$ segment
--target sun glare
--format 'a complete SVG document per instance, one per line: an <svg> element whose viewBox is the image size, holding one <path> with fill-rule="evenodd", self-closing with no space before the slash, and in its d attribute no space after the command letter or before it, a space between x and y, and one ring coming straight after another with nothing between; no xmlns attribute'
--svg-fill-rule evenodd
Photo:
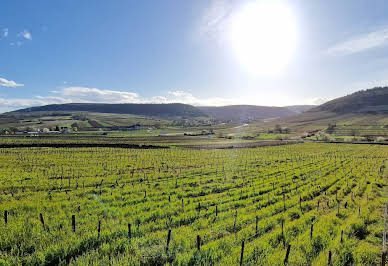
<svg viewBox="0 0 388 266"><path fill-rule="evenodd" d="M267 1L268 2L260 2L250 3L244 6L231 18L230 32L230 38L233 49L238 59L244 68L254 75L265 76L277 74L283 70L292 57L296 46L297 36L296 22L292 13L284 4Z"/></svg>

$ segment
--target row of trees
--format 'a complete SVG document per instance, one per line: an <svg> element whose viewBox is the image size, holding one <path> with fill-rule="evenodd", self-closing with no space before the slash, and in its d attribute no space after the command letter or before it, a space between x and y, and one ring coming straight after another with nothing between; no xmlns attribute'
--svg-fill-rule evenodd
<svg viewBox="0 0 388 266"><path fill-rule="evenodd" d="M38 129L30 127L8 127L6 128L0 128L0 134L13 134L17 132L31 132L38 131ZM41 132L46 133L50 131L59 131L61 130L59 126L57 125L52 127L40 129Z"/></svg>
<svg viewBox="0 0 388 266"><path fill-rule="evenodd" d="M268 130L268 133L273 133L284 134L288 134L292 131L287 127L282 127L281 125L277 124L276 124L273 130Z"/></svg>

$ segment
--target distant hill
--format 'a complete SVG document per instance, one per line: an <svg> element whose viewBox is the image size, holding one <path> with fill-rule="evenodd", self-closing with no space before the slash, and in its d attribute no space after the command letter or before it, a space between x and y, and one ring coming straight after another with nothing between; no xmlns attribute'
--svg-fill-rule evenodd
<svg viewBox="0 0 388 266"><path fill-rule="evenodd" d="M68 104L56 104L34 107L18 110L10 113L20 113L43 112L73 112L77 111L84 112L105 113L126 114L166 117L196 117L207 116L199 109L190 105L177 103L167 104L134 104L130 103L126 104L115 104L93 103L70 103Z"/></svg>
<svg viewBox="0 0 388 266"><path fill-rule="evenodd" d="M376 88L364 90L359 91L343 97L337 98L319 106L310 110L312 111L325 111L332 112L340 114L351 113L388 113L388 87L376 87Z"/></svg>
<svg viewBox="0 0 388 266"><path fill-rule="evenodd" d="M209 116L221 120L231 120L235 122L241 122L251 120L255 120L273 118L285 117L295 115L299 113L288 108L284 107L271 107L265 106L243 105L228 105L230 106L212 107L214 106L198 107L198 108Z"/></svg>
<svg viewBox="0 0 388 266"><path fill-rule="evenodd" d="M307 111L317 106L315 105L295 105L291 106L284 106L288 109L294 112L298 113L302 113Z"/></svg>

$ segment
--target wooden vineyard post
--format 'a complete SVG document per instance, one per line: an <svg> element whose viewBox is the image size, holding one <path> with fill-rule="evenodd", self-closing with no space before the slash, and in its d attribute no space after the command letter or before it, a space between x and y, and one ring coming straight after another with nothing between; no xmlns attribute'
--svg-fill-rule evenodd
<svg viewBox="0 0 388 266"><path fill-rule="evenodd" d="M339 211L340 207L339 201L337 201L337 215L339 215Z"/></svg>
<svg viewBox="0 0 388 266"><path fill-rule="evenodd" d="M168 252L170 240L171 240L171 229L168 230L167 241L166 248L166 252Z"/></svg>
<svg viewBox="0 0 388 266"><path fill-rule="evenodd" d="M281 226L282 234L283 245L285 248L285 243L284 228L284 221L282 218Z"/></svg>
<svg viewBox="0 0 388 266"><path fill-rule="evenodd" d="M197 239L196 237L197 243L197 250L200 251L201 245L201 239L200 235L197 235Z"/></svg>
<svg viewBox="0 0 388 266"><path fill-rule="evenodd" d="M311 225L310 235L310 239L314 238L313 237L313 222Z"/></svg>
<svg viewBox="0 0 388 266"><path fill-rule="evenodd" d="M99 220L98 225L98 238L100 238L101 226L101 220Z"/></svg>
<svg viewBox="0 0 388 266"><path fill-rule="evenodd" d="M129 242L131 243L132 232L131 231L131 225L132 224L128 223L128 234Z"/></svg>
<svg viewBox="0 0 388 266"><path fill-rule="evenodd" d="M171 202L171 196L169 194L168 201Z"/></svg>
<svg viewBox="0 0 388 266"><path fill-rule="evenodd" d="M331 264L332 254L331 250L329 250L328 259L328 265L330 266Z"/></svg>
<svg viewBox="0 0 388 266"><path fill-rule="evenodd" d="M216 204L216 218L218 215L218 206Z"/></svg>
<svg viewBox="0 0 388 266"><path fill-rule="evenodd" d="M99 193L101 196L102 192L102 186L103 180L102 178L100 185L100 189Z"/></svg>
<svg viewBox="0 0 388 266"><path fill-rule="evenodd" d="M6 225L8 222L8 212L6 209L4 212L4 221Z"/></svg>
<svg viewBox="0 0 388 266"><path fill-rule="evenodd" d="M270 203L270 192L267 193L268 197L268 206Z"/></svg>
<svg viewBox="0 0 388 266"><path fill-rule="evenodd" d="M283 212L287 211L286 210L285 203L285 195L283 192Z"/></svg>
<svg viewBox="0 0 388 266"><path fill-rule="evenodd" d="M73 233L76 233L76 224L75 215L72 215L72 229Z"/></svg>
<svg viewBox="0 0 388 266"><path fill-rule="evenodd" d="M43 227L43 230L46 230L45 225L44 219L42 213L40 213L39 217L40 215L40 221Z"/></svg>
<svg viewBox="0 0 388 266"><path fill-rule="evenodd" d="M287 247L286 255L284 261L284 265L287 265L290 251L291 246L290 243Z"/></svg>
<svg viewBox="0 0 388 266"><path fill-rule="evenodd" d="M144 192L144 198L148 197L147 196L147 192L145 190Z"/></svg>
<svg viewBox="0 0 388 266"><path fill-rule="evenodd" d="M184 201L183 197L181 201L182 203L182 209L184 209Z"/></svg>
<svg viewBox="0 0 388 266"><path fill-rule="evenodd" d="M302 204L301 195L299 198L299 204L300 210L302 213Z"/></svg>
<svg viewBox="0 0 388 266"><path fill-rule="evenodd" d="M255 234L257 237L258 233L258 224L259 218L260 217L256 216L256 221Z"/></svg>
<svg viewBox="0 0 388 266"><path fill-rule="evenodd" d="M234 230L236 228L237 220L237 216L238 214L236 209L235 213L234 226Z"/></svg>
<svg viewBox="0 0 388 266"><path fill-rule="evenodd" d="M341 237L340 242L343 243L343 230L341 230Z"/></svg>
<svg viewBox="0 0 388 266"><path fill-rule="evenodd" d="M243 261L244 251L244 247L245 243L244 240L242 240L241 249L240 265L241 266L243 265Z"/></svg>

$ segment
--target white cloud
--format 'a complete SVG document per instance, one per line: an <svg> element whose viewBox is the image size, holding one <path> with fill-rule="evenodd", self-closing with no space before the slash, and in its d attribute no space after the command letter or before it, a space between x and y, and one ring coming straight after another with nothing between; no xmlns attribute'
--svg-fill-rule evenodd
<svg viewBox="0 0 388 266"><path fill-rule="evenodd" d="M322 98L314 98L311 102L311 104L316 105L320 105L329 101L331 100L328 98L324 97Z"/></svg>
<svg viewBox="0 0 388 266"><path fill-rule="evenodd" d="M109 90L103 90L95 88L81 87L67 87L58 92L63 96L69 98L74 102L98 102L119 103L138 102L140 101L139 97L137 93Z"/></svg>
<svg viewBox="0 0 388 266"><path fill-rule="evenodd" d="M22 37L28 40L32 40L32 36L30 32L27 30L25 30L21 32L17 35L20 37Z"/></svg>
<svg viewBox="0 0 388 266"><path fill-rule="evenodd" d="M24 86L23 84L19 84L14 81L5 79L6 78L0 78L0 88L1 86L6 87L13 87Z"/></svg>
<svg viewBox="0 0 388 266"><path fill-rule="evenodd" d="M327 52L330 55L348 55L362 52L367 50L384 46L388 45L388 26L385 26L384 28L356 36L353 37L340 43L336 44L328 49Z"/></svg>
<svg viewBox="0 0 388 266"><path fill-rule="evenodd" d="M7 37L9 33L8 28L4 28L2 31L3 34L2 34L5 39Z"/></svg>
<svg viewBox="0 0 388 266"><path fill-rule="evenodd" d="M179 90L175 91L169 91L168 93L168 97L166 98L166 102L175 103L180 102L178 103L182 103L189 104L199 106L220 106L234 104L241 104L242 102L235 99L230 99L218 97L206 98L198 98L192 95L191 93Z"/></svg>
<svg viewBox="0 0 388 266"><path fill-rule="evenodd" d="M68 101L65 99L63 99L59 97L49 97L51 96L45 97L37 96L37 97L29 99L25 98L16 98L10 99L0 98L0 112L5 112L34 106L38 106L50 104L66 103Z"/></svg>
<svg viewBox="0 0 388 266"><path fill-rule="evenodd" d="M130 92L111 90L102 90L97 88L79 87L66 87L59 91L52 91L57 94L58 94L62 97L67 99L71 102L82 102L127 103L182 103L196 105L220 105L231 104L235 101L229 99L219 98L207 98L203 99L195 97L191 93L180 90L170 91L165 95L159 95L148 98L140 96L140 95L134 92Z"/></svg>

